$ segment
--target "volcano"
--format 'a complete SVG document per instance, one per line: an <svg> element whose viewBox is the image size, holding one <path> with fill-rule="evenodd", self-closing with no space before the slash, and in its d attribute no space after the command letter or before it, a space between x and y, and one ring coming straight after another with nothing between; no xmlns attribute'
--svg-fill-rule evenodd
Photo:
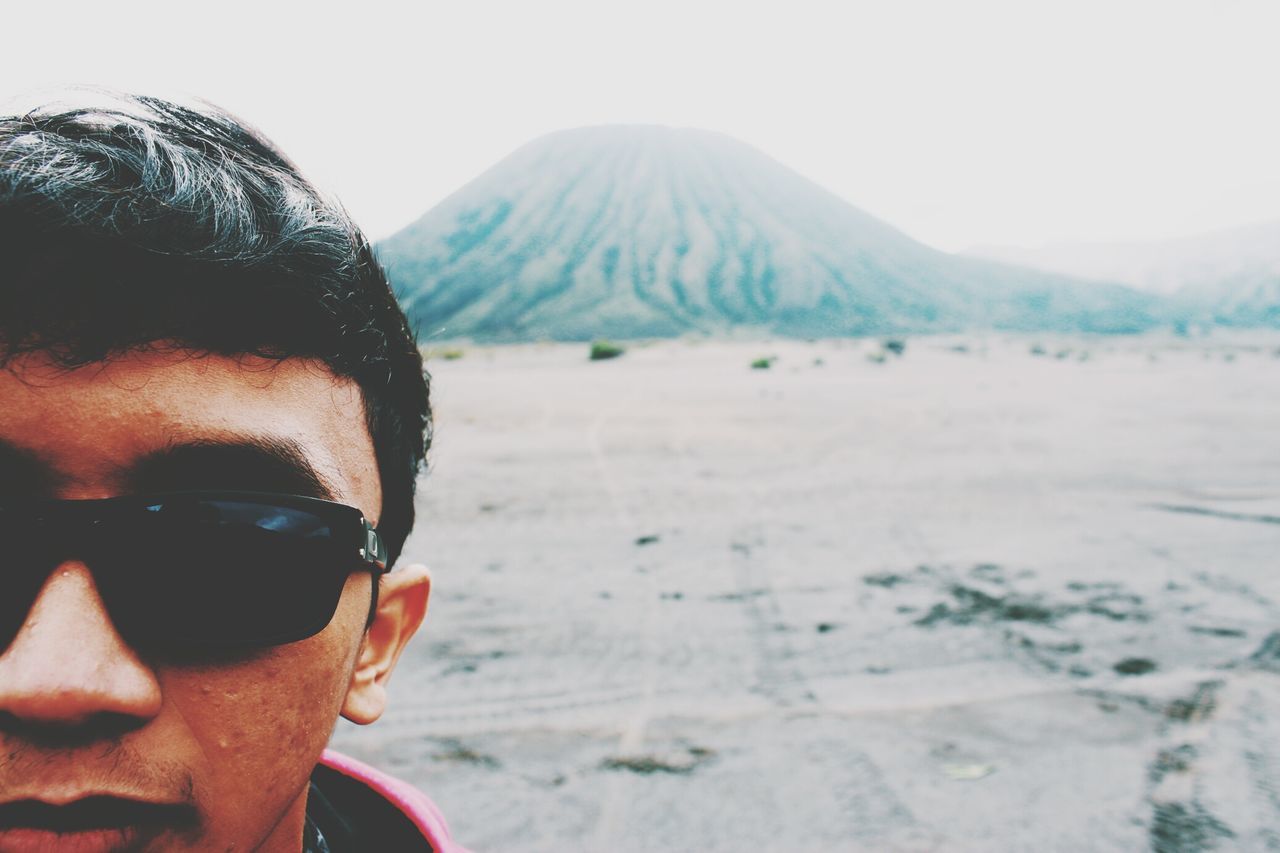
<svg viewBox="0 0 1280 853"><path fill-rule="evenodd" d="M496 341L669 337L687 334L772 334L801 337L940 332L980 329L1136 332L1159 323L1160 298L1118 285L1092 282L934 250L843 200L747 144L711 131L653 126L602 126L556 132L525 145L377 247L407 314L425 336Z"/></svg>

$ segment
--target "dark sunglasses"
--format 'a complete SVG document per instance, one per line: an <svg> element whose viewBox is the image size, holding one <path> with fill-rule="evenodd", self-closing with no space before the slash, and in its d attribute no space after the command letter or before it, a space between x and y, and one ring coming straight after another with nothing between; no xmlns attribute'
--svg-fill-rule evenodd
<svg viewBox="0 0 1280 853"><path fill-rule="evenodd" d="M136 647L214 649L279 645L314 636L333 619L347 577L354 571L372 571L376 597L377 577L388 571L383 542L359 509L330 501L300 496L245 492L180 492L89 500L53 500L21 507L0 506L0 579L0 652L13 641L52 570L65 560L82 560L89 568L117 631Z"/></svg>

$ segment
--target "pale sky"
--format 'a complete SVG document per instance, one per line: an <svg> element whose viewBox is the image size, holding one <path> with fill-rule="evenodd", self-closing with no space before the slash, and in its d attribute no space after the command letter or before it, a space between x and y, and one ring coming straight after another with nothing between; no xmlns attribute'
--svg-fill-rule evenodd
<svg viewBox="0 0 1280 853"><path fill-rule="evenodd" d="M264 1L185 4L171 2L7 3L0 20L5 36L0 65L2 95L64 83L88 83L145 92L197 95L226 107L266 131L316 182L339 196L374 239L390 235L526 141L556 129L603 123L654 123L715 129L748 142L868 212L939 248L1161 238L1280 218L1280 3L1273 0L886 0L882 2L744 2L559 0L419 2L370 0L338 6Z"/></svg>

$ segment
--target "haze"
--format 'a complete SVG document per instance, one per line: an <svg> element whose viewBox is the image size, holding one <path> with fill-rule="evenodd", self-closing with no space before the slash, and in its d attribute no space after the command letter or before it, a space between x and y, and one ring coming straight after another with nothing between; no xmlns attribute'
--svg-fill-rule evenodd
<svg viewBox="0 0 1280 853"><path fill-rule="evenodd" d="M420 3L411 11L384 1L331 7L234 2L191 8L158 3L21 5L6 9L7 43L0 60L4 94L60 83L90 83L146 92L198 94L239 114L265 130L320 184L338 194L375 239L395 232L518 146L554 129L606 123L654 123L715 129L748 142L878 217L939 248L1165 238L1280 218L1280 116L1273 107L1280 53L1273 48L1280 7L1268 2L933 2L835 3L653 2L628 4L560 1L536 3Z"/></svg>

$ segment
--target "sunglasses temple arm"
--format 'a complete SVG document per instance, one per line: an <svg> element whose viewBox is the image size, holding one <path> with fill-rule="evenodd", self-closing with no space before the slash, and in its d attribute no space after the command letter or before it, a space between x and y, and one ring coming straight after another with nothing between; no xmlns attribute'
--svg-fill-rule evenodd
<svg viewBox="0 0 1280 853"><path fill-rule="evenodd" d="M380 536L372 524L362 517L361 521L364 531L364 544L361 550L361 558L376 567L380 574L388 571L386 550Z"/></svg>
<svg viewBox="0 0 1280 853"><path fill-rule="evenodd" d="M366 631L371 627L376 615L379 593L380 577L387 572L385 547L377 531L367 520L362 518L362 524L364 529L365 543L361 551L361 557L375 569L371 575L371 597L370 606L365 628Z"/></svg>

